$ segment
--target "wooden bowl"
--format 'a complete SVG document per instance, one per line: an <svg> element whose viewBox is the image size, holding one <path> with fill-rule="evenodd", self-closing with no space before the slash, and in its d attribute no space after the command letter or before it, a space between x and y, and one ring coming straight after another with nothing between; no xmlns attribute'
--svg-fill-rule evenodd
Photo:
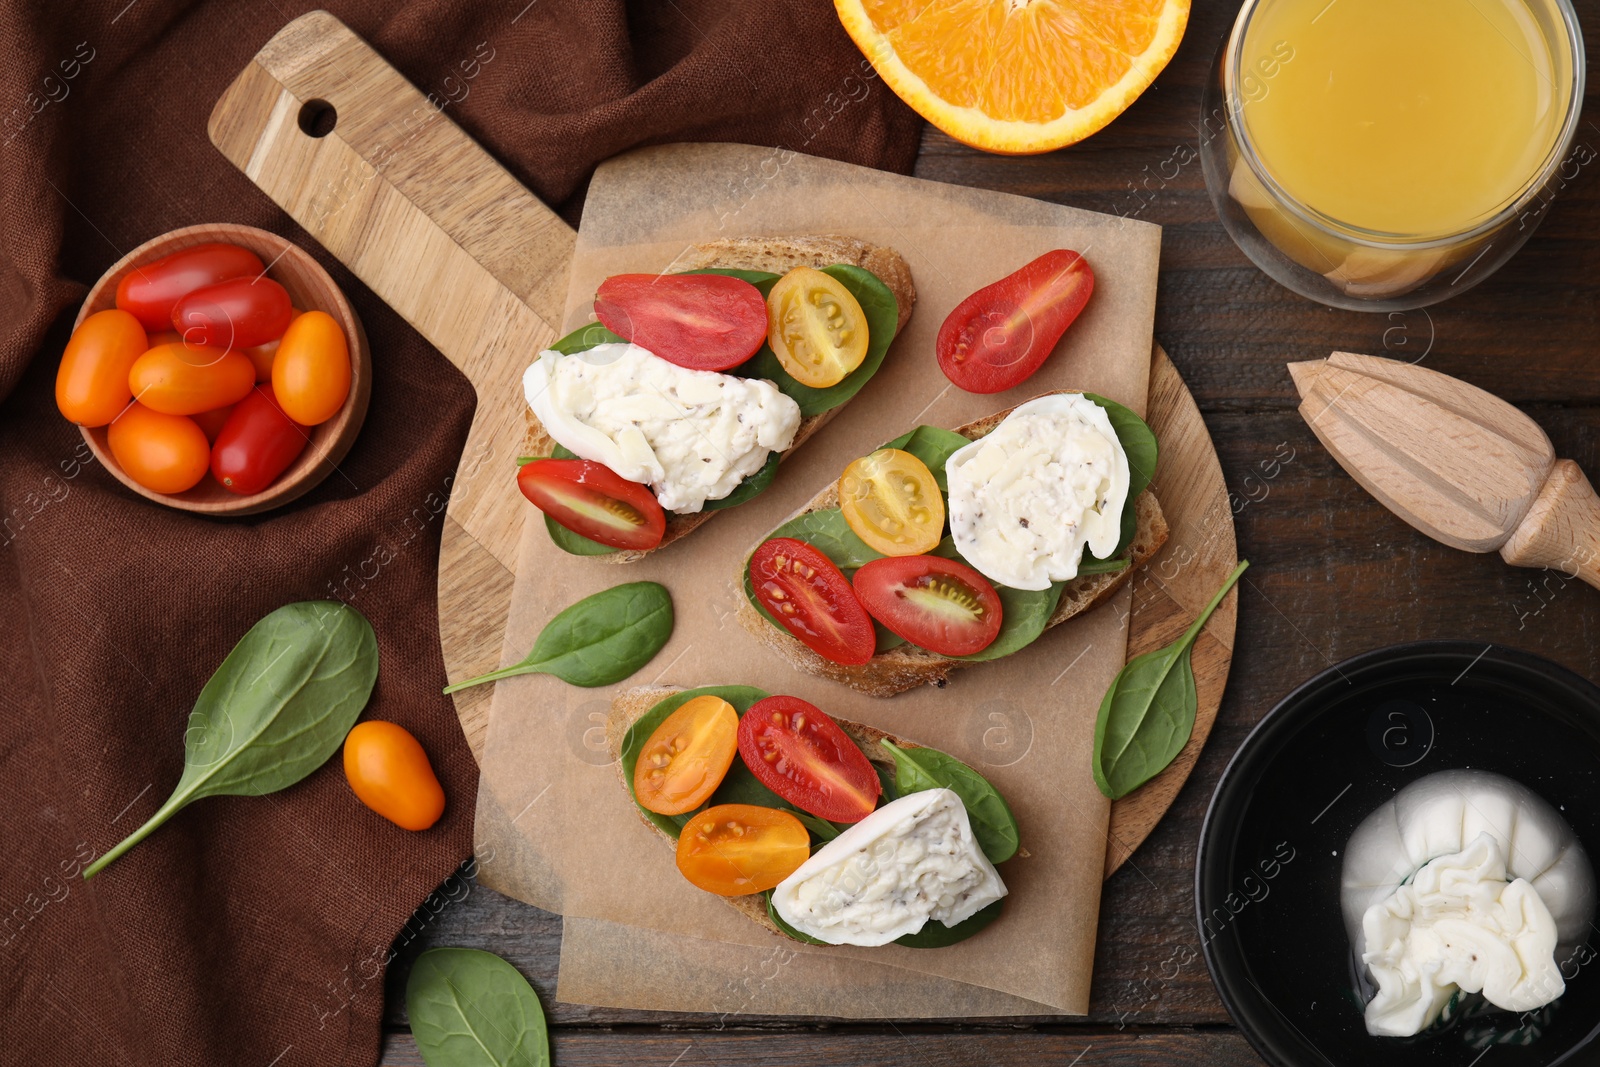
<svg viewBox="0 0 1600 1067"><path fill-rule="evenodd" d="M223 487L208 473L197 485L179 494L158 493L137 483L122 470L109 448L107 427L79 428L97 459L123 484L145 498L186 511L215 515L244 515L262 512L297 498L324 480L349 451L365 417L371 390L370 350L362 325L332 277L302 249L276 234L243 225L221 223L191 226L175 230L143 243L111 267L90 290L74 323L74 330L89 315L114 307L117 287L122 278L138 267L194 245L222 241L252 250L267 264L267 275L284 286L297 310L322 310L339 322L347 341L352 362L351 390L340 410L330 419L309 429L309 444L292 465L262 492L249 495L237 494Z"/></svg>

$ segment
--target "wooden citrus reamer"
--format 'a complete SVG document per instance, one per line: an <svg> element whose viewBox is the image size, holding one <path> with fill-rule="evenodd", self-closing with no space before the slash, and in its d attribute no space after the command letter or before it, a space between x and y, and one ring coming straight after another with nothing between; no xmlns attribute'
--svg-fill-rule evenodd
<svg viewBox="0 0 1600 1067"><path fill-rule="evenodd" d="M1378 357L1338 352L1326 359L1288 364L1301 398L1300 413L1332 455L1356 481L1409 524L1446 545L1472 552L1497 551L1515 566L1555 568L1600 588L1600 500L1579 466L1570 459L1557 459L1549 438L1536 422L1511 404L1479 388L1433 370Z"/></svg>

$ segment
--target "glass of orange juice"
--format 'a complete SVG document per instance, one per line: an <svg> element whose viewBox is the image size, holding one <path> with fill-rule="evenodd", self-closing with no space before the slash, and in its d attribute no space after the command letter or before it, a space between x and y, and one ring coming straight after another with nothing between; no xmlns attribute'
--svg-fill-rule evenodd
<svg viewBox="0 0 1600 1067"><path fill-rule="evenodd" d="M1219 58L1202 107L1201 154L1208 189L1232 238L1259 267L1288 288L1326 304L1361 310L1393 311L1421 307L1462 292L1495 271L1528 239L1554 196L1596 153L1574 142L1584 90L1584 49L1576 16L1568 0L1246 0Z"/></svg>

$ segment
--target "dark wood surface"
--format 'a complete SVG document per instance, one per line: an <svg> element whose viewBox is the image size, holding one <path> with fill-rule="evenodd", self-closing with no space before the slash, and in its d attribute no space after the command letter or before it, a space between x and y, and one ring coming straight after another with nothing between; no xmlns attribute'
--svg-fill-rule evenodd
<svg viewBox="0 0 1600 1067"><path fill-rule="evenodd" d="M1192 898L1196 837L1221 769L1254 723L1297 683L1349 656L1396 642L1432 637L1495 641L1539 653L1600 679L1600 592L1562 578L1447 549L1416 533L1358 488L1328 456L1301 421L1285 363L1343 349L1415 360L1488 389L1520 405L1545 427L1559 452L1600 473L1600 138L1592 88L1578 139L1589 161L1550 203L1540 231L1506 267L1468 295L1431 309L1387 316L1332 310L1294 296L1257 271L1228 240L1207 197L1195 148L1200 89L1236 5L1197 1L1184 42L1157 85L1111 126L1080 146L1035 158L987 157L928 129L915 173L930 179L1001 190L1152 221L1164 227L1156 335L1186 379L1214 437L1235 506L1240 555L1253 561L1243 589L1232 679L1214 731L1192 777L1164 822L1105 888L1091 1014L1087 1019L869 1024L663 1014L588 1008L554 1001L561 919L468 883L450 884L416 915L386 976L386 1064L421 1064L406 1028L403 991L410 961L426 946L464 945L497 951L530 978L550 1016L556 1064L890 1064L925 1067L1033 1062L1057 1064L1260 1064L1228 1019L1199 955ZM1600 8L1583 7L1587 39L1600 41Z"/></svg>

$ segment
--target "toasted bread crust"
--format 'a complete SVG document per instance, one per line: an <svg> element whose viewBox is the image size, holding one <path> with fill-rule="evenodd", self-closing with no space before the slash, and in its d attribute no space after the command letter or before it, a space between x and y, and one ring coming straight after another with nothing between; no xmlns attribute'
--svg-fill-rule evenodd
<svg viewBox="0 0 1600 1067"><path fill-rule="evenodd" d="M949 659L908 644L877 654L865 665L841 665L824 658L785 631L773 625L744 598L740 599L735 617L748 632L798 670L835 680L869 696L890 697L924 684L944 687L953 670L974 665L971 661ZM1147 490L1136 500L1137 528L1131 546L1131 565L1115 573L1081 576L1065 585L1058 607L1046 625L1047 630L1106 601L1129 580L1135 570L1158 552L1169 536L1169 527L1154 493ZM1013 409L1007 409L959 427L954 431L975 440L992 431ZM798 514L838 507L837 485L830 485L816 495ZM739 588L743 588L743 570L748 560L740 562Z"/></svg>
<svg viewBox="0 0 1600 1067"><path fill-rule="evenodd" d="M674 263L674 269L684 271L715 267L782 273L797 266L821 267L841 263L862 267L876 275L895 295L899 310L896 335L904 329L918 297L906 261L895 250L837 234L806 236L733 238L697 243ZM687 515L669 515L663 539L654 549L621 551L593 557L598 563L621 564L634 562L683 538L715 514L715 509ZM526 412L527 428L521 456L549 456L556 444L530 409ZM840 408L802 419L789 449L782 454L780 462L825 425Z"/></svg>
<svg viewBox="0 0 1600 1067"><path fill-rule="evenodd" d="M622 743L629 727L662 700L684 690L678 686L644 686L625 691L614 699L607 725L607 744L622 785L631 804L634 800L631 785L627 780L621 762ZM834 717L835 721L866 755L871 762L893 768L892 756L879 745L884 739L902 749L923 747L873 727ZM790 940L772 921L768 914L764 894L722 897L731 906L751 920L786 940ZM634 810L644 824L671 847L676 848L675 840L646 818L635 803Z"/></svg>

